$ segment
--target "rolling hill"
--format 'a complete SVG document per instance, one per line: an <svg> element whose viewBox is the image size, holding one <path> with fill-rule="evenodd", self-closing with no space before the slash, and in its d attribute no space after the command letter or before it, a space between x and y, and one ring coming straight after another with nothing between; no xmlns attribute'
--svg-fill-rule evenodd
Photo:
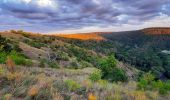
<svg viewBox="0 0 170 100"><path fill-rule="evenodd" d="M24 99L33 100L39 99L52 100L103 100L115 99L132 100L148 100L152 99L167 100L169 99L170 83L168 80L170 79L170 41L169 28L146 28L148 29L120 32L101 32L78 34L67 34L47 35L30 33L28 32L11 30L11 31L0 32L0 99L6 99L11 98L15 100L26 100Z"/></svg>

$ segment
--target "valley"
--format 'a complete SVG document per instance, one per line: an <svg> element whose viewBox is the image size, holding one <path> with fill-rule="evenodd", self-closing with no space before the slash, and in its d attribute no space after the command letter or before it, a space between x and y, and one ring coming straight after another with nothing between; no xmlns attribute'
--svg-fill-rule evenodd
<svg viewBox="0 0 170 100"><path fill-rule="evenodd" d="M159 100L170 99L169 95L170 85L169 81L170 75L170 57L169 53L170 47L170 36L168 32L162 33L162 32L170 30L170 28L163 29L161 28L148 28L148 29L120 32L101 32L78 34L64 34L50 35L36 34L22 31L22 30L15 31L15 30L0 32L0 73L0 97L7 98L12 98L16 100L20 99L23 100L27 99L32 100L40 99L51 100L51 99L58 100L87 100L111 100L113 99L118 100L122 99L133 100L146 100L150 99L155 100Z"/></svg>

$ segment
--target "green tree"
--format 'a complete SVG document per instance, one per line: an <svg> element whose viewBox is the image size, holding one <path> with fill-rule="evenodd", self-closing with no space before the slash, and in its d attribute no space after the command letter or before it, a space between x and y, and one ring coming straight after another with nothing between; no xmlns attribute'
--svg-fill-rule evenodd
<svg viewBox="0 0 170 100"><path fill-rule="evenodd" d="M120 68L117 67L117 62L114 56L112 55L110 56L109 56L105 58L100 61L99 69L101 69L102 73L102 78L105 79L106 79L112 82L115 81L115 82L122 81L127 81L127 77L125 73L125 71Z"/></svg>

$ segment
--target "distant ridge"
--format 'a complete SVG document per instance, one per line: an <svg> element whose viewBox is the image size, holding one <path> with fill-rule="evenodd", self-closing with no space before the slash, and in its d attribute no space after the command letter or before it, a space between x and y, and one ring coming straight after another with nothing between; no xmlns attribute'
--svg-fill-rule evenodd
<svg viewBox="0 0 170 100"><path fill-rule="evenodd" d="M170 27L154 27L152 28L146 28L142 30L145 34L149 34L158 35L165 34L163 35L169 34L170 36Z"/></svg>
<svg viewBox="0 0 170 100"><path fill-rule="evenodd" d="M112 32L94 32L90 33L83 33L69 34L58 34L54 36L57 36L67 38L75 39L84 40L95 40L99 41L104 40L106 39L102 36L100 35L103 34L109 34Z"/></svg>

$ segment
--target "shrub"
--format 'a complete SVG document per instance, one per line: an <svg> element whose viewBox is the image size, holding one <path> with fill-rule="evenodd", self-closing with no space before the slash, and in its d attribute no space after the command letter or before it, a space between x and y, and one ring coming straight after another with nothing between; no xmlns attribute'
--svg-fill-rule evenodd
<svg viewBox="0 0 170 100"><path fill-rule="evenodd" d="M138 83L138 88L142 90L145 90L147 88L148 82L147 80L141 79Z"/></svg>
<svg viewBox="0 0 170 100"><path fill-rule="evenodd" d="M15 72L13 73L9 72L9 74L8 72L6 76L8 80L12 81L16 80L14 81L19 81L21 79L22 75L22 73Z"/></svg>
<svg viewBox="0 0 170 100"><path fill-rule="evenodd" d="M91 67L92 67L94 66L90 63L85 61L80 61L80 63L82 66L82 68Z"/></svg>
<svg viewBox="0 0 170 100"><path fill-rule="evenodd" d="M58 64L56 62L52 61L53 62L48 62L49 67L54 68L59 68Z"/></svg>
<svg viewBox="0 0 170 100"><path fill-rule="evenodd" d="M39 64L39 67L44 68L45 66L45 61L43 60L41 60Z"/></svg>
<svg viewBox="0 0 170 100"><path fill-rule="evenodd" d="M17 65L25 65L26 63L26 62L25 58L19 55L16 51L12 51L10 54L10 56Z"/></svg>
<svg viewBox="0 0 170 100"><path fill-rule="evenodd" d="M75 60L70 63L70 68L76 69L81 68L80 64Z"/></svg>
<svg viewBox="0 0 170 100"><path fill-rule="evenodd" d="M10 56L15 63L15 64L20 65L24 65L31 66L32 65L32 61L27 59L22 55L16 52L17 51L12 51L9 56Z"/></svg>
<svg viewBox="0 0 170 100"><path fill-rule="evenodd" d="M154 78L155 78L150 72L145 74L144 74L140 79L138 83L138 88L144 90L146 90L149 86L150 84L154 84L155 86L157 85L152 82L154 82Z"/></svg>
<svg viewBox="0 0 170 100"><path fill-rule="evenodd" d="M90 93L88 95L88 100L97 100L97 98L94 94Z"/></svg>
<svg viewBox="0 0 170 100"><path fill-rule="evenodd" d="M125 71L119 68L114 68L112 74L113 74L112 79L112 81L117 81L115 82L119 81L122 81L123 82L127 81L128 78L127 77Z"/></svg>
<svg viewBox="0 0 170 100"><path fill-rule="evenodd" d="M5 71L2 67L1 65L0 67L0 78L5 72Z"/></svg>
<svg viewBox="0 0 170 100"><path fill-rule="evenodd" d="M114 67L116 67L117 62L116 61L115 57L112 55L113 56L109 56L105 58L100 61L100 66L99 67L104 73L108 73L112 71Z"/></svg>
<svg viewBox="0 0 170 100"><path fill-rule="evenodd" d="M169 81L165 82L164 82L160 80L155 81L154 78L154 77L151 73L147 73L142 77L141 77L140 81L138 83L138 88L142 90L155 90L159 91L160 94L167 94L168 92L169 90L170 92L170 82Z"/></svg>
<svg viewBox="0 0 170 100"><path fill-rule="evenodd" d="M110 56L109 56L101 60L99 66L99 70L100 68L103 74L102 75L103 80L104 79L106 79L113 82L114 80L115 82L122 81L127 81L128 78L127 77L125 71L121 69L116 66L117 64L117 62L114 56L112 55Z"/></svg>
<svg viewBox="0 0 170 100"><path fill-rule="evenodd" d="M170 92L170 83L168 82L163 82L159 80L160 81L156 81L152 82L151 86L153 90L154 89L160 90L159 91L159 93L162 94L167 94L168 92L169 90Z"/></svg>
<svg viewBox="0 0 170 100"><path fill-rule="evenodd" d="M4 95L2 100L11 100L12 98L12 94L6 94Z"/></svg>
<svg viewBox="0 0 170 100"><path fill-rule="evenodd" d="M41 43L37 41L31 41L27 40L29 41L24 41L24 42L33 47L41 49L39 48L44 47L47 46L43 43Z"/></svg>
<svg viewBox="0 0 170 100"><path fill-rule="evenodd" d="M28 95L32 97L37 95L39 91L39 87L35 85L35 86L30 87L30 89L28 91Z"/></svg>
<svg viewBox="0 0 170 100"><path fill-rule="evenodd" d="M33 64L32 60L28 59L26 59L25 65L28 66L32 66Z"/></svg>
<svg viewBox="0 0 170 100"><path fill-rule="evenodd" d="M69 91L73 91L79 89L81 87L80 84L79 84L76 82L72 80L66 80L64 81L66 85L69 90Z"/></svg>
<svg viewBox="0 0 170 100"><path fill-rule="evenodd" d="M4 52L0 52L0 64L4 64L6 60L7 56L8 55Z"/></svg>
<svg viewBox="0 0 170 100"><path fill-rule="evenodd" d="M10 72L14 72L15 70L15 66L16 66L12 59L9 57L7 57L7 59L6 63L7 67Z"/></svg>
<svg viewBox="0 0 170 100"><path fill-rule="evenodd" d="M9 52L13 49L12 48L11 44L8 44L12 41L9 41L9 40L5 38L0 35L0 52L5 51L5 52Z"/></svg>
<svg viewBox="0 0 170 100"><path fill-rule="evenodd" d="M91 74L90 73L89 79L94 82L96 82L100 80L102 76L102 74L100 70L98 70L96 71Z"/></svg>

